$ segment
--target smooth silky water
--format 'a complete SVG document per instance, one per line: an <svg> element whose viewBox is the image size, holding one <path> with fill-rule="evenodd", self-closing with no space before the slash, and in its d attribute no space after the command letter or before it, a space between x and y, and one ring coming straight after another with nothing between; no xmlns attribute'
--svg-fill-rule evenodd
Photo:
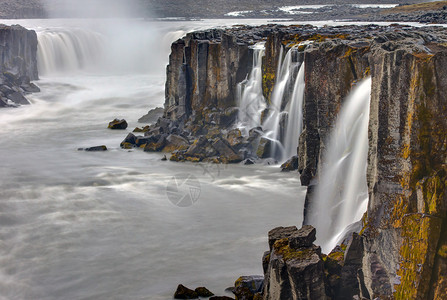
<svg viewBox="0 0 447 300"><path fill-rule="evenodd" d="M223 296L225 288L232 285L239 275L262 274L261 256L268 248L266 232L276 226L301 225L305 189L301 187L297 173L281 173L278 168L266 166L219 165L161 162L162 154L120 149L119 144L135 126L142 126L135 121L151 108L163 105L165 72L171 42L192 30L222 25L233 21L171 22L115 21L109 20L11 20L4 23L18 23L38 31L39 39L50 34L94 31L96 48L104 50L93 60L86 59L80 69L73 60L61 67L49 64L42 71L41 80L36 82L43 91L29 96L33 105L0 110L0 152L3 158L0 163L0 299L170 299L179 283L191 287L204 286ZM178 173L192 174L200 181L201 196L193 206L183 208L172 205L166 194L167 183ZM116 117L129 121L129 128L124 131L107 130L107 123ZM105 144L110 150L102 153L77 151L78 147L87 147Z"/></svg>

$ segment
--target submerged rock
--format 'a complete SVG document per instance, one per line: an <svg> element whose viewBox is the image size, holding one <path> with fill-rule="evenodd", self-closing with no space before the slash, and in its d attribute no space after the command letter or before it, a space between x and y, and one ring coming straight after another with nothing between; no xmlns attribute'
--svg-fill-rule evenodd
<svg viewBox="0 0 447 300"><path fill-rule="evenodd" d="M120 119L115 119L109 123L108 128L110 129L114 129L123 130L127 128L128 126L127 121L124 119L118 120Z"/></svg>
<svg viewBox="0 0 447 300"><path fill-rule="evenodd" d="M102 146L97 146L86 148L80 148L77 150L82 150L91 152L106 151L108 150L106 146L104 145L100 145Z"/></svg>

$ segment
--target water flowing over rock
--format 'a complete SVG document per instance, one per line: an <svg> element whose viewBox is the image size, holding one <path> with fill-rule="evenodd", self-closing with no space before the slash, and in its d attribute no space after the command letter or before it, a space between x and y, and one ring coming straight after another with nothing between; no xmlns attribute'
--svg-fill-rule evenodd
<svg viewBox="0 0 447 300"><path fill-rule="evenodd" d="M360 27L315 28L311 26L283 26L269 25L254 28L242 26L229 29L193 33L174 43L167 72L166 99L164 117L151 129L158 133L175 131L183 135L191 145L195 143L226 145L245 160L258 151L261 156L271 156L278 136L287 136L286 125L297 118L287 119L292 105L287 105L275 84L290 75L281 66L290 61L286 53L295 48L301 53L303 64L301 85L295 81L281 92L292 94L297 83L303 90L303 126L298 142L298 166L302 184L308 186L305 214L306 224L311 220L312 202L316 194L336 203L333 192L319 193L318 186L324 187L326 155L333 148L330 135L337 126L337 118L345 119L342 107L348 106L347 97L356 82L369 97L360 97L364 103L363 108L369 108L365 101L370 100L369 111L362 110L364 118L358 118L352 127L366 135L363 127L367 126L368 142L357 140L347 151L341 150L337 159L341 163L355 157L351 151L356 145L361 148L362 160L367 149L367 165L358 162L351 178L345 171L340 176L350 180L352 185L338 192L343 198L356 199L351 205L339 205L339 217L332 220L336 226L327 225L317 231L317 236L325 236L323 244L341 232L348 223L356 221L367 207L360 208L363 199L369 196L367 211L361 221L351 225L340 237L340 245L328 256L329 262L324 263L318 249L310 247L307 257L314 274L321 274L323 266L331 269L326 278L328 283L313 281L316 285L311 289L321 297L330 296L338 300L345 297L438 299L444 297L447 289L444 272L447 268L445 251L447 247L446 230L446 132L446 82L447 35L445 29L437 27L416 28L399 25L384 27L372 25ZM223 126L219 125L221 118L236 106L237 84L244 81L253 69L253 45L262 41L266 43L262 62L262 91L268 105L266 113L261 115L261 127L250 131L249 138L228 133L236 127L237 115ZM273 277L266 276L264 296L274 287L276 295L293 293L287 282L299 285L294 276L282 277L281 270L291 272L284 257L291 248L288 235L272 245L272 256L265 256L264 267ZM359 197L354 186L360 185L366 175L367 193ZM274 129L276 137L269 140L265 133ZM278 119L269 128L263 120ZM313 42L303 49L300 43ZM185 149L176 156L185 158ZM323 291L325 284L330 291ZM276 113L271 105L275 102Z"/></svg>
<svg viewBox="0 0 447 300"><path fill-rule="evenodd" d="M368 199L366 177L366 172L368 145L368 131L371 85L371 79L367 78L359 84L350 94L341 109L334 128L329 138L328 146L323 156L322 166L320 170L318 185L310 200L306 222L316 227L320 234L317 239L317 243L323 246L323 251L327 253L332 250L342 237L342 233L348 225L360 220L366 209Z"/></svg>

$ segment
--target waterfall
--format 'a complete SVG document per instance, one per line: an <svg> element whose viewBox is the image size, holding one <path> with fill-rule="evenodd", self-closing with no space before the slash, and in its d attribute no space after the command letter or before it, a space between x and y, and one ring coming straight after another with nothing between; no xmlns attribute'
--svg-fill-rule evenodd
<svg viewBox="0 0 447 300"><path fill-rule="evenodd" d="M371 78L367 78L357 85L349 95L342 107L334 128L330 134L328 146L323 154L323 161L319 173L319 182L314 193L310 204L307 223L317 228L317 244L321 245L325 253L331 251L343 236L345 229L351 224L360 220L367 207L368 197L366 177L368 142L368 129L371 86Z"/></svg>
<svg viewBox="0 0 447 300"><path fill-rule="evenodd" d="M78 29L67 31L43 31L38 33L38 45L37 58L39 74L44 75L77 70L92 66L96 63L102 52L104 43L102 35L92 31Z"/></svg>
<svg viewBox="0 0 447 300"><path fill-rule="evenodd" d="M262 113L266 107L266 102L263 95L262 84L262 57L264 56L265 48L264 43L258 43L253 46L253 68L249 75L248 79L245 80L237 85L237 97L239 108L238 119L238 123L237 127L241 130L242 134L246 136L250 129L257 127L261 125L261 117Z"/></svg>
<svg viewBox="0 0 447 300"><path fill-rule="evenodd" d="M304 95L305 81L304 72L305 68L303 62L300 67L297 77L295 81L293 92L287 108L287 124L285 129L284 148L284 152L282 156L282 160L286 160L292 156L297 154L297 150L299 141L299 137L302 131L303 125L303 105Z"/></svg>

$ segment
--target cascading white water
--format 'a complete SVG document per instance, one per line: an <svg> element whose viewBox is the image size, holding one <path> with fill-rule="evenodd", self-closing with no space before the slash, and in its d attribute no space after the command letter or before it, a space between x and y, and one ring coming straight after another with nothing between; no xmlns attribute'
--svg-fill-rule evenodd
<svg viewBox="0 0 447 300"><path fill-rule="evenodd" d="M262 126L265 133L264 136L272 141L272 145L271 156L274 158L281 158L284 148L280 141L280 124L282 112L282 104L286 87L290 80L292 68L292 57L293 47L286 54L284 61L280 60L277 74L279 74L272 93L271 99L271 103L269 107L269 113ZM280 58L282 57L282 47L281 49Z"/></svg>
<svg viewBox="0 0 447 300"><path fill-rule="evenodd" d="M38 47L37 58L39 74L44 75L70 71L74 71L88 67L92 67L97 61L101 54L104 47L104 39L101 34L89 30L81 29L75 30L47 31L38 32Z"/></svg>
<svg viewBox="0 0 447 300"><path fill-rule="evenodd" d="M304 98L305 78L305 67L303 62L300 67L295 83L291 99L288 104L287 109L288 118L287 119L287 124L285 129L284 146L284 152L282 156L282 160L288 159L292 156L297 154L297 150L298 146L299 138L303 128L303 102Z"/></svg>
<svg viewBox="0 0 447 300"><path fill-rule="evenodd" d="M330 135L328 146L323 156L323 162L320 171L318 184L310 204L307 223L313 225L317 230L317 244L321 245L323 250L326 254L333 249L343 234L346 227L355 222L360 220L367 207L368 198L366 178L368 143L368 129L371 86L371 78L367 78L357 85L350 94L342 107L334 128Z"/></svg>
<svg viewBox="0 0 447 300"><path fill-rule="evenodd" d="M253 46L253 68L248 78L237 85L237 97L239 109L238 118L238 124L237 126L241 131L243 135L248 135L250 129L257 127L261 125L261 117L262 113L266 107L266 102L263 95L262 86L262 57L264 56L265 48L264 43L258 43Z"/></svg>

